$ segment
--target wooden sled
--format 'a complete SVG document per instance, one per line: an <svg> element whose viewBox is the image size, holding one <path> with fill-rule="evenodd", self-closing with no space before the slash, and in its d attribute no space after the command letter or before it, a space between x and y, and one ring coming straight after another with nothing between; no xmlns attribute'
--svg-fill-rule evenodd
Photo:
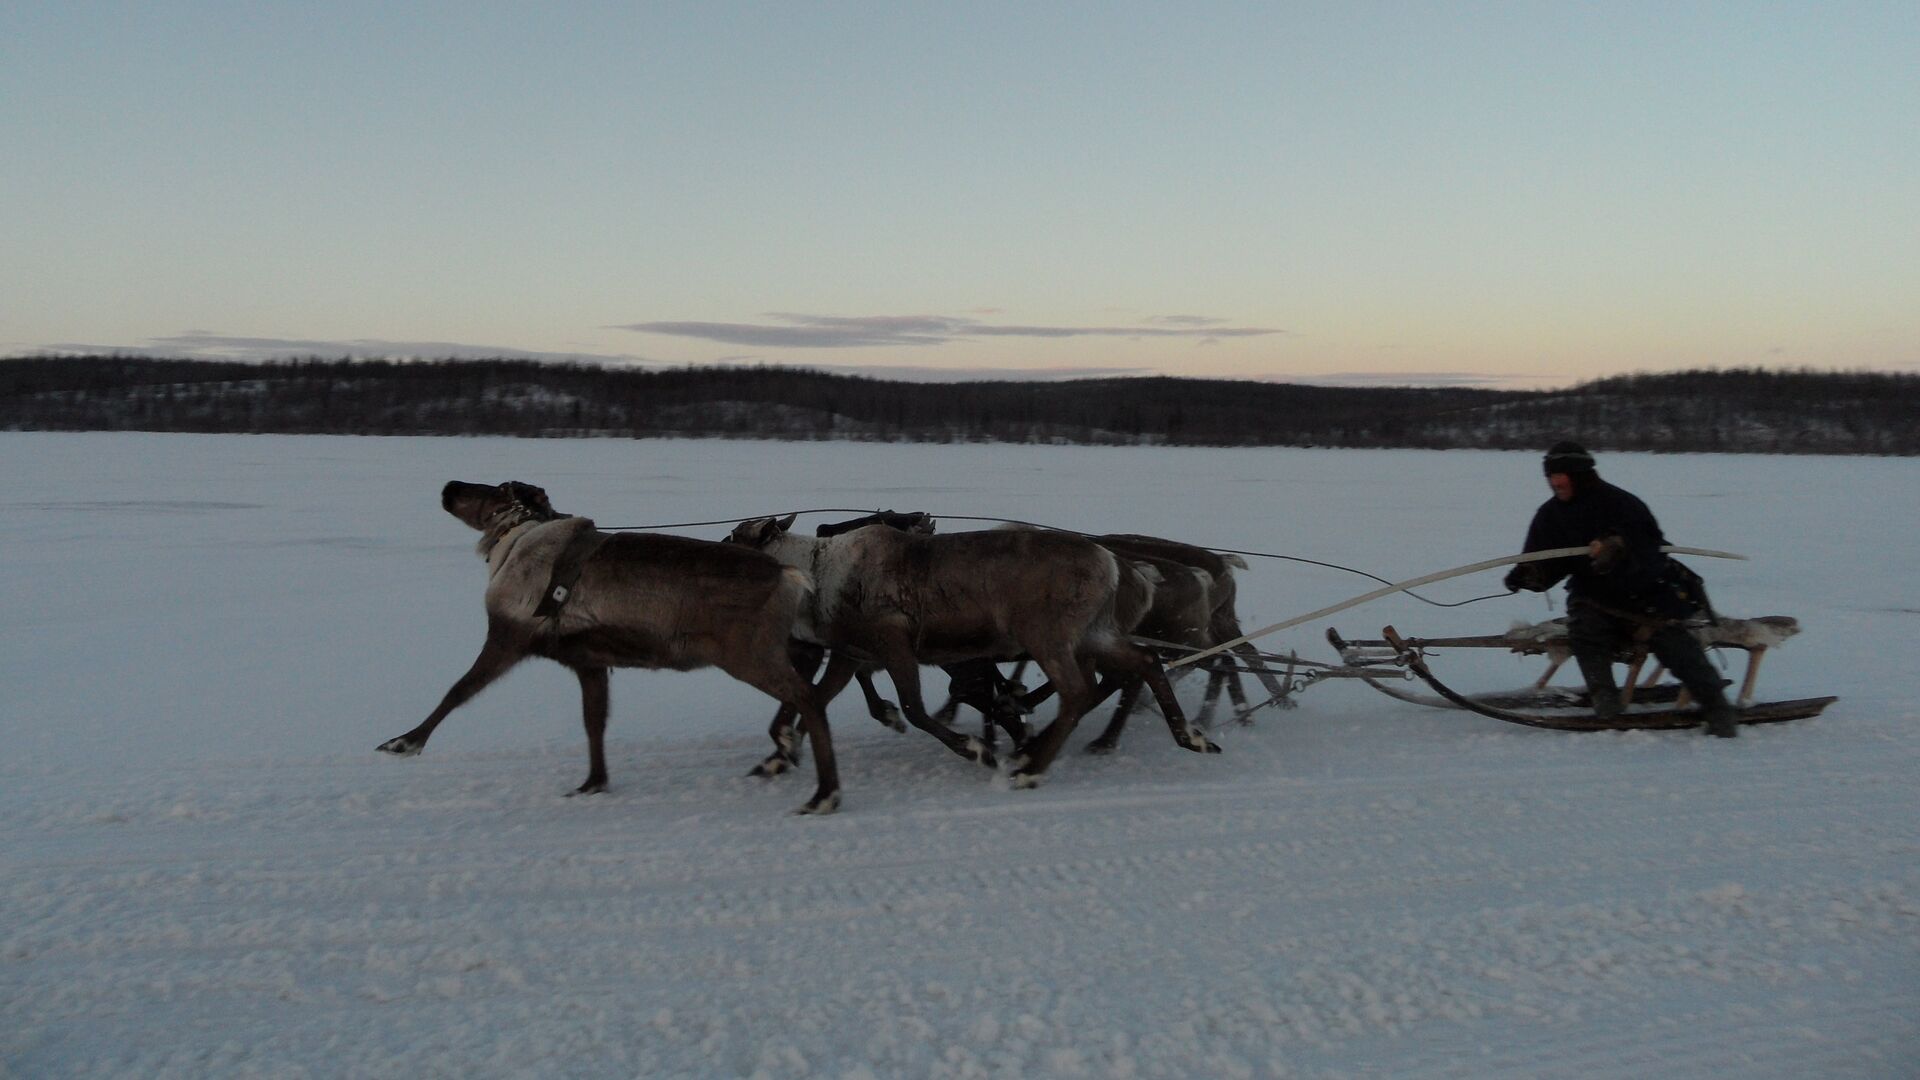
<svg viewBox="0 0 1920 1080"><path fill-rule="evenodd" d="M1571 655L1563 619L1516 627L1504 635L1443 638L1404 638L1391 627L1384 628L1381 639L1348 641L1331 628L1326 634L1350 671L1377 690L1396 699L1426 705L1464 709L1507 722L1557 730L1582 731L1687 728L1701 724L1700 709L1688 703L1686 691L1676 683L1660 683L1658 666L1643 682L1639 676L1645 654L1618 657L1630 665L1622 692L1623 713L1613 718L1598 717L1585 690L1551 687L1546 684ZM1739 722L1746 724L1781 722L1818 716L1837 696L1766 702L1752 701L1759 663L1767 650L1799 631L1796 619L1775 615L1754 620L1722 619L1692 628L1705 647L1738 648L1750 654L1736 703ZM1504 648L1523 655L1548 655L1550 667L1531 688L1503 694L1468 695L1452 689L1435 676L1425 660L1429 649L1460 648ZM1435 691L1437 700L1388 685L1382 675L1404 679L1409 672Z"/></svg>

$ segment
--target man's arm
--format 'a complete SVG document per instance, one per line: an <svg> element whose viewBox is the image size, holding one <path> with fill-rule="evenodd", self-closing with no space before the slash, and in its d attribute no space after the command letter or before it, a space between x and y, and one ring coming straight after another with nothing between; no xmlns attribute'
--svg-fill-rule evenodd
<svg viewBox="0 0 1920 1080"><path fill-rule="evenodd" d="M1509 571L1504 580L1505 587L1511 592L1523 589L1536 592L1545 592L1571 573L1576 559L1555 559L1538 562L1517 564ZM1572 545L1561 542L1561 537L1555 536L1544 506L1535 516L1530 525L1522 551L1525 553Z"/></svg>

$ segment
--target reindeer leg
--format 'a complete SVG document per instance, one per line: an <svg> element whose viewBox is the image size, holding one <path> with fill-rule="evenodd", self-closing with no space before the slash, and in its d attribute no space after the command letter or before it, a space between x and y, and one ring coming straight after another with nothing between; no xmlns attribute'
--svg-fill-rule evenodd
<svg viewBox="0 0 1920 1080"><path fill-rule="evenodd" d="M778 688L778 684L764 685L742 677L747 682L782 701L770 733L775 745L775 751L749 771L748 776L767 778L777 776L799 764L800 750L794 731L793 719L802 712L789 702L793 695ZM827 663L827 669L817 685L808 687L812 697L817 700L822 709L843 691L859 668L858 662L836 651ZM802 670L796 669L796 676L807 674Z"/></svg>
<svg viewBox="0 0 1920 1080"><path fill-rule="evenodd" d="M401 757L415 756L421 752L437 726L453 711L509 670L527 655L523 637L505 629L503 624L491 624L485 644L470 668L446 693L440 703L424 721L409 732L388 740L377 747L378 751Z"/></svg>
<svg viewBox="0 0 1920 1080"><path fill-rule="evenodd" d="M766 658L777 646L767 643L765 648L717 658L716 665L731 676L768 694L798 714L800 725L806 731L815 756L817 785L815 793L797 812L806 814L829 813L839 806L839 784L837 767L824 705L847 684L856 666L856 662L835 651L818 688L810 684L791 663L770 662ZM750 775L775 775L797 761L797 753L789 748L776 748L776 752ZM788 749L784 759L779 750Z"/></svg>
<svg viewBox="0 0 1920 1080"><path fill-rule="evenodd" d="M1200 709L1195 719L1196 724L1204 729L1210 726L1212 716L1216 708L1221 691L1233 677L1232 673L1210 666L1207 670L1207 681Z"/></svg>
<svg viewBox="0 0 1920 1080"><path fill-rule="evenodd" d="M1026 745L1016 758L1010 781L1015 788L1030 788L1038 785L1041 776L1056 756L1084 712L1095 703L1089 681L1070 651L1044 655L1040 650L1028 650L1059 694L1060 706L1055 719Z"/></svg>
<svg viewBox="0 0 1920 1080"><path fill-rule="evenodd" d="M880 723L898 732L906 732L907 725L898 707L880 695L868 670L862 669L857 672L856 677L863 693L870 716Z"/></svg>
<svg viewBox="0 0 1920 1080"><path fill-rule="evenodd" d="M768 777L775 776L798 764L799 758L797 741L794 734L796 710L783 702L777 709L769 725L768 734L775 747L775 751L749 772L749 776ZM825 659L827 651L821 646L792 637L787 646L789 658L797 674L804 680L811 680Z"/></svg>
<svg viewBox="0 0 1920 1080"><path fill-rule="evenodd" d="M1251 711L1248 707L1248 702L1244 689L1241 673L1229 667L1224 673L1224 684L1227 691L1235 718L1240 724L1252 724Z"/></svg>
<svg viewBox="0 0 1920 1080"><path fill-rule="evenodd" d="M1143 683L1150 689L1176 744L1194 752L1219 753L1219 747L1208 740L1204 733L1189 725L1162 666L1152 655L1136 649L1118 649L1106 662L1114 670L1113 681L1123 682L1126 687L1120 710L1129 710ZM1125 713L1118 710L1108 730L1087 748L1093 752L1104 752L1113 748L1124 725Z"/></svg>
<svg viewBox="0 0 1920 1080"><path fill-rule="evenodd" d="M1105 730L1085 747L1086 752L1098 754L1110 753L1115 749L1128 717L1135 706L1141 685L1137 680L1126 685Z"/></svg>
<svg viewBox="0 0 1920 1080"><path fill-rule="evenodd" d="M574 668L582 689L583 722L588 742L590 770L586 781L570 795L601 793L607 790L608 780L604 749L604 736L609 712L609 674L606 666Z"/></svg>
<svg viewBox="0 0 1920 1080"><path fill-rule="evenodd" d="M1026 743L1031 737L1031 729L1023 718L1024 714L1032 710L1025 708L1023 700L1024 688L1018 679L1001 675L996 664L993 668L993 720L1007 732L1016 748ZM1016 667L1016 674L1025 662L1021 661Z"/></svg>
<svg viewBox="0 0 1920 1080"><path fill-rule="evenodd" d="M839 808L839 765L833 761L833 733L828 727L828 714L816 704L801 711L801 722L806 730L806 739L814 745L814 795L792 813L832 813Z"/></svg>
<svg viewBox="0 0 1920 1080"><path fill-rule="evenodd" d="M1244 642L1233 647L1232 651L1244 655L1253 673L1270 695L1276 698L1286 698L1287 689L1265 664L1258 649L1250 643ZM1235 636L1242 636L1236 632Z"/></svg>
<svg viewBox="0 0 1920 1080"><path fill-rule="evenodd" d="M950 726L960 704L965 704L975 709L982 717L981 740L991 749L995 745L997 728L1005 728L1018 746L1026 737L1025 725L1017 715L1017 704L1003 701L1005 682L993 660L983 658L941 666L950 678L948 701L934 717L937 721Z"/></svg>
<svg viewBox="0 0 1920 1080"><path fill-rule="evenodd" d="M816 765L816 792L795 812L801 814L827 814L839 808L840 792L836 760L823 705L846 686L858 664L836 652L828 663L827 671L818 687L812 686L792 668L765 672L724 668L730 674L774 697L797 714L812 746ZM767 769L780 754L776 753L750 775L775 775L786 767Z"/></svg>
<svg viewBox="0 0 1920 1080"><path fill-rule="evenodd" d="M921 694L918 664L906 635L896 628L886 632L880 647L874 651L883 659L885 668L894 683L908 722L933 736L958 755L989 767L996 766L996 755L983 741L975 737L963 736L947 725L937 722L927 714Z"/></svg>
<svg viewBox="0 0 1920 1080"><path fill-rule="evenodd" d="M1142 653L1139 661L1143 667L1142 678L1152 691L1176 744L1190 751L1206 753L1220 753L1220 747L1209 740L1203 731L1189 725L1160 663L1149 655Z"/></svg>

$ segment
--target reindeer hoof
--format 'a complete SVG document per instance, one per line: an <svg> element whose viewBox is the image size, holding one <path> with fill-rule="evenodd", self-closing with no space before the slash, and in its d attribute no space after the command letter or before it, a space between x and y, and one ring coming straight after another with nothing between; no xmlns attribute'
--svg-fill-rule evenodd
<svg viewBox="0 0 1920 1080"><path fill-rule="evenodd" d="M1202 734L1195 732L1190 732L1187 739L1178 744L1184 748L1194 752L1216 754L1221 752L1221 747L1213 743Z"/></svg>
<svg viewBox="0 0 1920 1080"><path fill-rule="evenodd" d="M1026 790L1034 788L1040 784L1042 777L1039 773L1016 772L1009 775L1009 786L1015 790Z"/></svg>
<svg viewBox="0 0 1920 1080"><path fill-rule="evenodd" d="M976 737L968 737L965 741L961 750L962 755L988 768L997 768L997 758L992 747Z"/></svg>
<svg viewBox="0 0 1920 1080"><path fill-rule="evenodd" d="M604 778L595 780L591 778L573 791L568 793L568 797L591 794L606 793L608 786L607 782Z"/></svg>
<svg viewBox="0 0 1920 1080"><path fill-rule="evenodd" d="M823 797L817 796L794 811L795 815L807 816L831 814L838 810L840 803L840 794L837 790Z"/></svg>
<svg viewBox="0 0 1920 1080"><path fill-rule="evenodd" d="M1105 755L1114 752L1117 748L1117 743L1100 740L1096 740L1086 744L1085 753L1096 755Z"/></svg>
<svg viewBox="0 0 1920 1080"><path fill-rule="evenodd" d="M379 745L375 750L398 757L408 757L420 755L425 743L417 742L404 735L389 740Z"/></svg>
<svg viewBox="0 0 1920 1080"><path fill-rule="evenodd" d="M881 723L895 731L901 733L906 732L908 727L907 723L899 709L890 703L882 709L882 714L879 718Z"/></svg>
<svg viewBox="0 0 1920 1080"><path fill-rule="evenodd" d="M754 767L747 775L751 777L768 778L776 777L792 768L794 764L792 760L776 754L770 756Z"/></svg>

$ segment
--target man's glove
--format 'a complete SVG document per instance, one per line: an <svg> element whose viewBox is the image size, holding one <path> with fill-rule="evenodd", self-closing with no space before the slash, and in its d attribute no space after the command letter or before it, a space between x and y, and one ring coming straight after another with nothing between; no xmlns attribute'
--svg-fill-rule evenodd
<svg viewBox="0 0 1920 1080"><path fill-rule="evenodd" d="M1531 591L1541 591L1546 587L1539 583L1540 576L1536 563L1524 563L1513 566L1504 578L1504 584L1510 593L1524 589Z"/></svg>
<svg viewBox="0 0 1920 1080"><path fill-rule="evenodd" d="M1589 545L1589 553L1595 572L1602 574L1610 573L1620 561L1626 550L1625 540L1617 534L1593 540Z"/></svg>

